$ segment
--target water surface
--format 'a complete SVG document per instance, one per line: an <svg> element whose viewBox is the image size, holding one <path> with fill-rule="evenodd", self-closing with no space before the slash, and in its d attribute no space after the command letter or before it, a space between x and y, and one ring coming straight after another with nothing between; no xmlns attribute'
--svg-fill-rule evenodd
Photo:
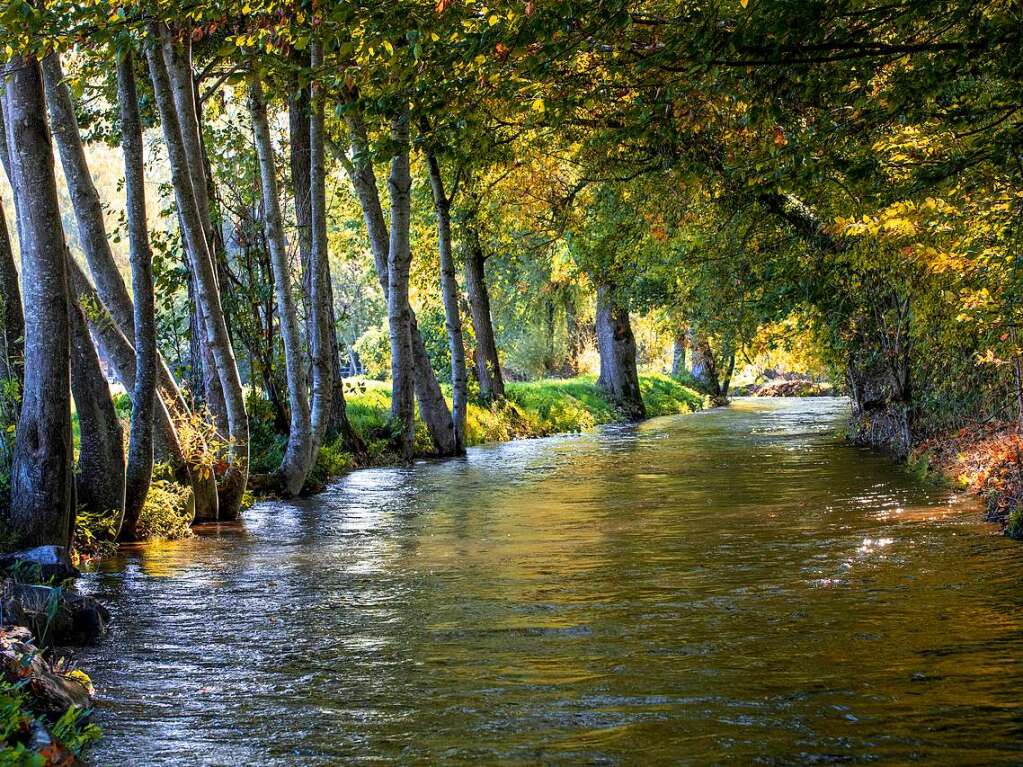
<svg viewBox="0 0 1023 767"><path fill-rule="evenodd" d="M78 655L99 690L96 717L106 734L91 760L98 765L580 764L1023 763L1023 547L995 535L975 506L919 483L881 457L844 445L838 436L847 406L840 400L816 400L739 400L733 407L581 435L482 447L462 459L354 472L317 497L293 503L263 503L247 512L240 527L186 542L151 546L110 560L83 584L108 604L118 620L108 640Z"/></svg>

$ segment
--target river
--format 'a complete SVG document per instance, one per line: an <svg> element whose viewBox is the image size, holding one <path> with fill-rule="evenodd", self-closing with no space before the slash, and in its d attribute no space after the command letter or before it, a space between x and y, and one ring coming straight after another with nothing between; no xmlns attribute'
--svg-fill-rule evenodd
<svg viewBox="0 0 1023 767"><path fill-rule="evenodd" d="M313 499L255 505L240 525L184 542L156 544L109 559L81 585L109 605L117 623L108 639L76 655L98 688L96 715L106 734L90 760L95 765L580 764L1023 763L1023 547L996 535L975 504L918 481L883 458L845 445L839 436L847 406L841 399L738 400L731 407L569 436L472 448L467 458L353 472Z"/></svg>

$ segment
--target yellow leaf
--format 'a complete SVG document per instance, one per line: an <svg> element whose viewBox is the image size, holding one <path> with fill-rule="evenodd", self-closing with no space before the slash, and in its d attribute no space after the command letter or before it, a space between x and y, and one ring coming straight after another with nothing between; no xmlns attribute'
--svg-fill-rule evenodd
<svg viewBox="0 0 1023 767"><path fill-rule="evenodd" d="M532 102L531 106L532 110L536 112L541 114L545 112L545 104L543 98L537 98Z"/></svg>
<svg viewBox="0 0 1023 767"><path fill-rule="evenodd" d="M740 3L741 7L745 8L748 6L749 0L740 0Z"/></svg>

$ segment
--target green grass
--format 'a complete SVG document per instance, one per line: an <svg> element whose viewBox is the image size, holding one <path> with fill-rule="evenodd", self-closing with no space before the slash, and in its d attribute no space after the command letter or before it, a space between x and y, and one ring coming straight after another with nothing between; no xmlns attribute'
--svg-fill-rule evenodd
<svg viewBox="0 0 1023 767"><path fill-rule="evenodd" d="M467 414L466 441L469 446L513 439L583 431L604 423L620 420L620 414L596 383L593 376L568 379L551 379L507 384L505 402L489 404L476 401L470 402ZM703 395L666 375L648 374L641 376L641 388L649 417L693 412L706 406ZM363 391L347 395L348 416L357 430L372 444L374 435L386 432L390 406L390 391L388 382L366 381L357 384ZM428 453L430 440L421 426L417 430L417 444Z"/></svg>

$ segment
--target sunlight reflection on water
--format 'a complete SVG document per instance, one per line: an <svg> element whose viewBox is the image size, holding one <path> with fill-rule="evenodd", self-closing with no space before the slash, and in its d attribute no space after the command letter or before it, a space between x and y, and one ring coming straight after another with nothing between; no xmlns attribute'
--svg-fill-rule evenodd
<svg viewBox="0 0 1023 767"><path fill-rule="evenodd" d="M78 654L100 693L96 718L107 733L93 759L97 765L331 765L356 762L614 764L859 762L1018 763L1023 759L1021 589L1022 548L993 534L973 503L950 503L946 491L921 485L882 458L844 445L838 438L847 405L839 400L741 400L730 408L581 435L474 448L467 459L355 472L313 499L256 505L238 526L211 531L196 540L131 549L84 582L112 607L118 624L108 641Z"/></svg>

